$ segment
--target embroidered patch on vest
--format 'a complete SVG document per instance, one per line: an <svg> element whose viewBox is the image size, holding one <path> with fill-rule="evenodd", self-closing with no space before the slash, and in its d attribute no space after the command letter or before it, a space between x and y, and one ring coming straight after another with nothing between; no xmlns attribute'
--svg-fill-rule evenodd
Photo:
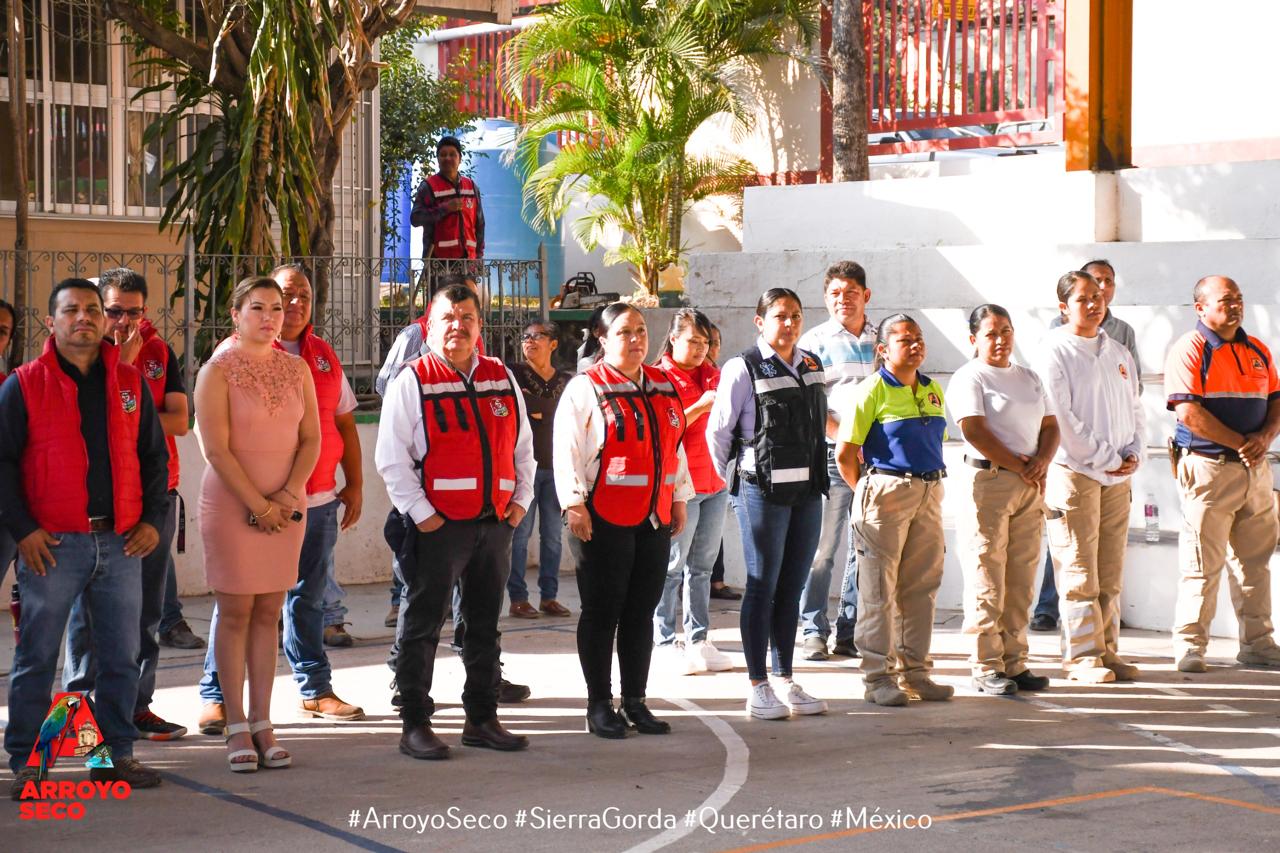
<svg viewBox="0 0 1280 853"><path fill-rule="evenodd" d="M131 415L137 410L137 399L133 392L129 390L121 390L120 394L123 410L126 415Z"/></svg>
<svg viewBox="0 0 1280 853"><path fill-rule="evenodd" d="M149 359L144 362L143 369L144 374L148 379L153 381L161 378L164 374L164 366L159 362L153 359Z"/></svg>

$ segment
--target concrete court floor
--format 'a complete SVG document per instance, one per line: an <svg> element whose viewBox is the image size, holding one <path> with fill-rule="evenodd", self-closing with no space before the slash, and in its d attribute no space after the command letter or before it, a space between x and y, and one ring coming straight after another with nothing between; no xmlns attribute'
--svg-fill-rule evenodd
<svg viewBox="0 0 1280 853"><path fill-rule="evenodd" d="M419 762L396 752L399 724L389 704L385 586L347 588L356 647L330 651L338 694L365 707L367 720L346 724L296 719L296 691L281 659L273 711L281 741L295 754L293 769L234 776L226 768L221 740L195 734L201 653L164 649L154 711L191 727L193 733L174 743L139 743L137 756L165 772L165 783L122 802L92 802L79 822L19 821L17 803L0 807L0 850L37 850L54 841L80 849L297 851L346 849L447 851L798 850L816 852L841 850L1207 850L1280 849L1280 672L1234 667L1235 642L1213 641L1210 673L1192 678L1173 671L1166 636L1125 630L1120 649L1147 672L1140 683L1091 687L1068 685L1055 665L1056 636L1031 634L1034 669L1055 677L1049 692L1011 699L980 696L968 688L967 647L956 613L940 613L934 640L936 675L958 689L954 701L888 710L864 703L855 661L797 662L796 680L832 705L827 715L770 723L744 719L745 680L734 604L714 602L713 637L740 667L735 672L686 678L657 652L650 682L651 707L675 725L672 736L605 741L583 734L584 689L574 650L574 619L503 620L506 673L533 688L531 701L500 710L505 724L533 739L526 753L506 754L457 746L449 762ZM445 650L437 664L437 732L456 746L461 724L461 664ZM188 599L187 616L198 633L206 632L210 598ZM389 824L407 815L443 822L422 832ZM83 779L85 769L65 761L53 779ZM929 828L895 828L897 822L928 815ZM2 631L0 661L11 661L12 634ZM569 577L561 597L576 612L576 591Z"/></svg>

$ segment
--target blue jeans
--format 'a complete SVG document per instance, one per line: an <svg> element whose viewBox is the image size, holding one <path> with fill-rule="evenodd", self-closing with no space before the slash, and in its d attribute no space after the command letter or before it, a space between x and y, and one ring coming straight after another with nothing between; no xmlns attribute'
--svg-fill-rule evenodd
<svg viewBox="0 0 1280 853"><path fill-rule="evenodd" d="M160 648L156 637L162 611L167 571L172 564L171 545L176 528L177 498L170 495L169 510L159 531L159 541L155 549L141 561L140 631L137 661L139 676L134 715L148 710L153 699ZM73 605L68 626L63 674L64 692L94 693L97 676L92 635L92 618L84 604L83 594Z"/></svg>
<svg viewBox="0 0 1280 853"><path fill-rule="evenodd" d="M832 632L827 612L833 568L838 547L843 541L849 545L843 573L835 633L837 641L852 641L857 618L857 587L856 549L851 545L852 531L850 520L852 491L844 481L836 464L833 447L827 446L827 460L830 483L829 494L823 501L822 530L817 549L802 595L800 613L805 637L817 636L825 641Z"/></svg>
<svg viewBox="0 0 1280 853"><path fill-rule="evenodd" d="M299 559L298 581L287 593L284 608L284 652L302 696L308 700L331 692L331 668L324 649L322 605L326 578L326 568L337 540L338 531L337 512L342 502L335 500L327 504L307 509L306 528ZM206 703L223 702L213 651L218 615L216 603L211 620L210 637L203 676L200 683L200 695Z"/></svg>
<svg viewBox="0 0 1280 853"><path fill-rule="evenodd" d="M1059 617L1059 600L1055 583L1052 558L1051 554L1046 553L1042 584L1034 612L1034 616L1050 616L1056 621Z"/></svg>
<svg viewBox="0 0 1280 853"><path fill-rule="evenodd" d="M342 603L346 592L336 580L335 563L332 552L327 560L326 573L326 579L322 605L324 626L344 625L348 610Z"/></svg>
<svg viewBox="0 0 1280 853"><path fill-rule="evenodd" d="M139 680L138 654L142 588L140 559L124 555L124 537L114 534L54 533L61 543L50 549L58 564L42 576L35 574L20 559L17 573L22 595L21 630L10 677L9 722L5 730L4 743L13 771L25 766L49 707L63 632L67 626L73 604L82 595L90 616L92 644L97 653L96 720L115 758L132 757L137 730L132 722Z"/></svg>
<svg viewBox="0 0 1280 853"><path fill-rule="evenodd" d="M788 678L791 674L801 592L821 534L822 518L822 498L817 494L791 507L767 502L758 487L743 480L732 502L741 529L747 575L740 616L740 627L749 678L759 681L766 678L766 654L772 640L772 671L776 675Z"/></svg>
<svg viewBox="0 0 1280 853"><path fill-rule="evenodd" d="M527 601L529 594L525 579L528 545L537 515L540 539L538 583L541 599L545 601L556 599L558 590L558 576L562 549L560 508L555 489L553 472L549 469L538 469L535 474L533 499L521 523L514 532L511 550L511 569L506 585L509 598L512 603Z"/></svg>
<svg viewBox="0 0 1280 853"><path fill-rule="evenodd" d="M687 521L679 536L672 540L663 592L654 615L654 642L658 645L674 643L678 596L683 581L684 630L686 643L705 641L709 625L709 608L711 573L721 544L728 492L723 489L714 493L697 495L687 503Z"/></svg>

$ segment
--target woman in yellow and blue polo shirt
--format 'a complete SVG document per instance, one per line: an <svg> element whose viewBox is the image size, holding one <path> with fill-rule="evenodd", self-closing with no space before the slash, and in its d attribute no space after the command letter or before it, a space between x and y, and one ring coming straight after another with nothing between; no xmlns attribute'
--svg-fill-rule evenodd
<svg viewBox="0 0 1280 853"><path fill-rule="evenodd" d="M859 568L858 589L859 619L854 640L861 653L867 702L899 707L912 698L942 702L952 696L953 688L933 682L928 675L933 664L929 657L936 594L943 574L944 544L940 510L945 472L942 451L945 429L943 387L919 370L927 352L921 327L907 314L894 314L880 322L876 346L876 372L858 384L839 426L837 460L842 475L854 491L852 521Z"/></svg>

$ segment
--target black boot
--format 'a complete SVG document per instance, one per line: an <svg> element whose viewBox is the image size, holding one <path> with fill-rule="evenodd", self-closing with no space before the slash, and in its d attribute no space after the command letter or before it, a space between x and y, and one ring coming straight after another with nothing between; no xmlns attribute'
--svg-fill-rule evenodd
<svg viewBox="0 0 1280 853"><path fill-rule="evenodd" d="M668 723L656 719L647 707L644 698L623 698L622 703L622 715L641 734L663 735L671 733L671 727Z"/></svg>
<svg viewBox="0 0 1280 853"><path fill-rule="evenodd" d="M587 724L587 731L595 734L599 737L609 739L621 739L626 737L627 726L624 720L613 707L612 700L594 700L588 702L586 718Z"/></svg>

